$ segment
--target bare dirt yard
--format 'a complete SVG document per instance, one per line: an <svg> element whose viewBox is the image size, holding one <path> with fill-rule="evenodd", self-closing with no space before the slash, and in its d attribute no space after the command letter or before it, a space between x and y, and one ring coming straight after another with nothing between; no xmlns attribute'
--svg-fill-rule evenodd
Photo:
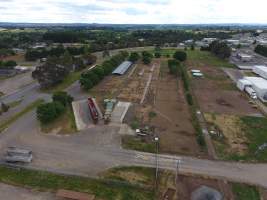
<svg viewBox="0 0 267 200"><path fill-rule="evenodd" d="M160 71L159 81L152 83L157 85L153 87L157 88L156 89L156 94L154 100L153 112L157 115L151 119L151 124L155 129L156 134L158 134L160 138L160 151L166 153L177 153L186 155L199 156L204 154L199 146L196 141L196 134L194 129L192 125L191 116L184 94L182 83L175 77L169 74L167 65L166 61L162 61Z"/></svg>
<svg viewBox="0 0 267 200"><path fill-rule="evenodd" d="M204 74L204 78L192 78L192 86L200 107L203 112L208 112L222 114L248 115L260 114L261 113L250 105L247 97L246 97L236 89L236 86L232 82L227 76L222 69L211 66L206 65L190 66L189 69L200 69Z"/></svg>

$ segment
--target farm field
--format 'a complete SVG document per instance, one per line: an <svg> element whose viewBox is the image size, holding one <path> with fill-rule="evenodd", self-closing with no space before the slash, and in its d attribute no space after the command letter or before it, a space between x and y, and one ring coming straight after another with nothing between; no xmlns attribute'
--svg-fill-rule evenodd
<svg viewBox="0 0 267 200"><path fill-rule="evenodd" d="M193 91L196 97L201 110L204 112L212 113L225 114L231 114L244 116L245 115L260 115L260 112L256 109L252 107L245 95L240 93L236 88L236 87L220 67L230 67L226 61L220 60L217 58L210 59L210 60L206 58L207 56L211 57L212 55L207 54L208 52L189 51L191 52L188 55L188 59L186 63L188 70L195 69L199 69L204 74L204 78L191 78L192 85Z"/></svg>

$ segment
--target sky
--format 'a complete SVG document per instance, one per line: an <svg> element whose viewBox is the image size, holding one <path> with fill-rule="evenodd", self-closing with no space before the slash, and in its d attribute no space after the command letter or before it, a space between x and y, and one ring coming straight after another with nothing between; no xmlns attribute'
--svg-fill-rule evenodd
<svg viewBox="0 0 267 200"><path fill-rule="evenodd" d="M267 15L266 11L267 5L267 0L180 0L0 0L0 22L23 22L46 23L98 23L121 24L196 24L219 23L260 23L267 24Z"/></svg>

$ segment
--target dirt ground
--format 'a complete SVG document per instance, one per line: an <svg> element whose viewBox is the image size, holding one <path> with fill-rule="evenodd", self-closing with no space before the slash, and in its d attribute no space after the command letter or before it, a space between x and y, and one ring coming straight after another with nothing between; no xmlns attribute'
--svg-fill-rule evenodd
<svg viewBox="0 0 267 200"><path fill-rule="evenodd" d="M224 197L225 200L230 200L234 199L233 195L231 191L231 185L226 182L219 181L212 179L198 177L192 176L179 175L177 179L177 184L175 184L175 176L173 173L164 171L160 178L160 198L158 199L164 200L164 195L168 189L176 192L172 200L191 200L192 191L193 192L197 189L202 186L207 186L212 188L220 192L221 192ZM222 188L228 188L226 193L224 189L220 189Z"/></svg>
<svg viewBox="0 0 267 200"><path fill-rule="evenodd" d="M168 69L166 63L161 66L161 73L159 79L156 84L157 84L157 89L155 99L155 105L153 110L157 115L151 121L151 125L155 127L156 132L160 138L160 151L166 153L178 153L186 155L198 156L203 154L196 141L196 134L191 121L191 117L187 103L185 99L182 84L179 80L179 83L176 78L168 73Z"/></svg>
<svg viewBox="0 0 267 200"><path fill-rule="evenodd" d="M196 67L189 67L189 69L200 69L204 74L204 78L193 78L192 81L193 88L199 104L203 112L210 112L222 114L248 115L259 114L259 111L251 106L247 98L237 90L235 86L223 71L222 69L209 66L201 66Z"/></svg>

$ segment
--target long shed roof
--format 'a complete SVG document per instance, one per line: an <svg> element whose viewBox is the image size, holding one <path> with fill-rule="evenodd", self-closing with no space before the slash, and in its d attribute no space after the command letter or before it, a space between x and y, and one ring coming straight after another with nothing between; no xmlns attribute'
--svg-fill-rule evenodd
<svg viewBox="0 0 267 200"><path fill-rule="evenodd" d="M133 63L129 61L125 61L119 65L112 73L113 74L122 75L129 69L132 64Z"/></svg>

